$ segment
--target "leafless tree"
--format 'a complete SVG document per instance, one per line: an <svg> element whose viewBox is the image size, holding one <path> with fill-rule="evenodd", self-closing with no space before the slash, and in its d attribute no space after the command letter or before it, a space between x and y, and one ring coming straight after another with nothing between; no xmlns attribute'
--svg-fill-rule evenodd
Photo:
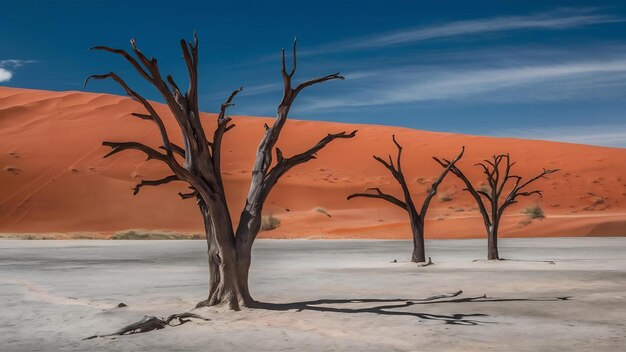
<svg viewBox="0 0 626 352"><path fill-rule="evenodd" d="M390 194L382 192L380 188L368 188L365 193L358 193L352 194L347 197L348 200L358 197L373 198L383 199L407 211L408 212L413 238L413 245L412 262L426 262L424 239L424 222L428 208L433 197L436 195L438 187L458 160L462 158L464 151L464 147L456 158L444 170L429 188L426 196L419 211L414 204L411 194L402 170L401 159L403 147L397 141L394 134L391 138L398 150L395 165L390 154L387 161L381 157L374 155L373 158L384 166L392 175L400 185L403 195L404 201Z"/></svg>
<svg viewBox="0 0 626 352"><path fill-rule="evenodd" d="M498 251L498 231L501 218L507 207L518 202L517 197L526 197L536 194L542 197L541 190L526 190L527 186L551 173L558 171L558 169L546 170L522 183L522 177L510 174L515 162L511 162L509 154L492 155L491 160L487 159L474 165L482 168L487 180L487 186L482 188L475 188L462 171L458 167L454 166L449 170L461 180L462 180L466 187L464 190L468 191L475 200L481 213L488 236L488 260L496 260L500 259ZM441 160L436 158L435 159L443 168L449 169L451 162L445 159ZM507 183L512 180L512 188L505 193L505 189ZM506 194L503 200L500 199L503 194Z"/></svg>
<svg viewBox="0 0 626 352"><path fill-rule="evenodd" d="M162 141L161 151L140 143L131 141L103 142L113 150L106 157L128 150L140 151L149 159L164 163L172 172L168 177L152 180L142 180L134 189L135 195L145 186L156 186L175 181L183 181L189 185L190 192L179 194L184 199L195 199L203 217L208 247L209 287L208 298L197 305L204 306L227 304L234 310L254 304L248 288L248 277L251 260L251 249L260 228L263 205L270 192L281 176L294 167L315 158L317 152L335 139L354 137L356 132L329 134L309 149L287 158L276 145L293 103L298 94L306 88L322 82L345 78L337 73L309 80L294 86L292 80L296 70L296 41L293 45L293 67L287 71L284 48L282 54L283 97L277 109L277 115L272 126L265 125L265 133L256 152L256 157L252 170L252 178L245 204L235 230L229 211L221 171L221 146L225 133L235 126L226 114L227 109L242 88L235 90L221 106L216 127L210 139L201 122L198 104L198 40L194 32L194 42L181 41L182 54L187 67L190 85L185 93L181 90L171 75L163 79L156 59L145 56L131 39L133 57L127 51L100 46L91 49L118 54L128 61L143 78L156 88L165 101L182 134L183 146L175 145L170 139L162 118L153 105L113 72L88 77L85 84L91 79L114 79L130 97L142 105L148 113L134 113L136 117L153 122L159 130Z"/></svg>

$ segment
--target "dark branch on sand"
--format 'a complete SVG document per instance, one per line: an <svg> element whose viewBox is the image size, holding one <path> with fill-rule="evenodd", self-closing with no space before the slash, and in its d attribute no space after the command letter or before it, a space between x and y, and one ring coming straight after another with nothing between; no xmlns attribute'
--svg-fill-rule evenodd
<svg viewBox="0 0 626 352"><path fill-rule="evenodd" d="M87 340L101 337L105 337L127 335L139 333L144 333L150 331L163 329L168 326L178 326L191 321L191 318L200 319L206 321L210 321L210 320L194 313L185 312L187 313L172 314L168 318L164 319L153 316L146 316L141 320L135 323L126 326L113 333L104 335L92 335L82 340ZM173 320L177 320L179 324L172 325Z"/></svg>

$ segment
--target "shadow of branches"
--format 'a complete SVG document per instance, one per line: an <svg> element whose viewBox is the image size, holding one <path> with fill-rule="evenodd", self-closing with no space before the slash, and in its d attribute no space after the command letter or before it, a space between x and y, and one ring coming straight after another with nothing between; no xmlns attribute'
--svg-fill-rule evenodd
<svg viewBox="0 0 626 352"><path fill-rule="evenodd" d="M286 303L277 303L257 302L250 308L282 311L295 310L299 312L307 310L312 311L355 314L364 313L394 316L412 316L420 319L441 321L446 324L457 325L468 325L495 324L495 322L474 319L488 317L488 315L480 313L435 314L402 310L400 309L414 306L432 304L479 303L492 302L511 302L562 301L568 300L572 297L560 297L535 299L523 298L493 298L484 296L456 298L463 293L458 291L454 293L439 295L421 299L405 299L401 298L385 299L373 299L369 298L359 299L324 299ZM330 307L327 305L366 304L368 303L387 303L371 307L354 308L344 307Z"/></svg>

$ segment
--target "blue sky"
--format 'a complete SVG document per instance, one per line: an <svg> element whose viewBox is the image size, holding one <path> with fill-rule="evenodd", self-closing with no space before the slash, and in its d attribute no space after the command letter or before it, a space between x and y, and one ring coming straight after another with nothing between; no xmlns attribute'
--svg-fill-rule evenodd
<svg viewBox="0 0 626 352"><path fill-rule="evenodd" d="M161 69L183 82L186 75L177 40L197 32L200 39L200 97L202 111L216 111L221 101L236 87L245 87L231 113L272 117L281 96L280 48L290 46L294 36L298 37L299 53L298 80L340 71L348 78L312 88L299 97L292 111L292 118L392 125L437 131L558 140L626 148L626 4L619 1L354 1L180 1L175 3L163 1L20 1L2 1L0 19L0 85L51 90L82 90L82 82L88 74L115 71L151 99L159 98L118 56L86 51L95 44L129 49L128 39L135 37L143 52L158 57ZM122 94L122 90L110 82L92 82L86 90Z"/></svg>

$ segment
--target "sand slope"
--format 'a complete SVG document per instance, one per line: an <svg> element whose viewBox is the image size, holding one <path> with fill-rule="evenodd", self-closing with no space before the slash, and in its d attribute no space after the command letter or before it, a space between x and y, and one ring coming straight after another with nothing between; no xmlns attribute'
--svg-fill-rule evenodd
<svg viewBox="0 0 626 352"><path fill-rule="evenodd" d="M393 127L289 120L278 145L287 156L303 151L328 133L358 129L358 136L351 140L338 140L318 154L318 159L296 168L283 178L270 197L265 210L283 220L280 228L263 233L263 237L388 238L410 238L405 213L382 201L361 199L346 201L346 194L378 185L388 192L398 194L398 186L390 175L371 158L372 154L396 154L390 138L393 133L404 146L404 170L418 202L440 169L430 156L454 157L463 145L467 148L466 156L459 164L473 179L478 180L482 172L472 164L492 154L509 152L516 162L517 174L528 177L543 168L561 168L562 172L537 184L544 192L544 200L527 199L510 209L501 230L503 236L549 236L626 235L626 150L561 143L437 133ZM140 179L167 176L167 170L156 161L146 162L140 153L127 152L108 159L101 159L110 149L100 145L102 141L139 141L158 147L160 138L153 124L132 117L129 113L142 111L140 106L131 100L120 96L74 92L51 92L0 87L0 232L109 232L132 228L166 229L184 232L201 230L201 221L194 202L180 200L176 192L185 190L184 184L176 183L156 188L145 188L135 197L130 190ZM225 138L223 164L231 210L238 213L246 193L255 149L263 133L264 118L235 116L236 126ZM440 188L441 194L451 194L452 201L434 200L428 217L427 238L480 237L485 233L478 212L455 178L449 177ZM518 224L524 217L519 211L523 206L540 202L547 218L524 226ZM209 130L215 125L215 114L203 114L203 121ZM179 139L173 120L167 119L173 140ZM322 206L330 216L314 210Z"/></svg>

